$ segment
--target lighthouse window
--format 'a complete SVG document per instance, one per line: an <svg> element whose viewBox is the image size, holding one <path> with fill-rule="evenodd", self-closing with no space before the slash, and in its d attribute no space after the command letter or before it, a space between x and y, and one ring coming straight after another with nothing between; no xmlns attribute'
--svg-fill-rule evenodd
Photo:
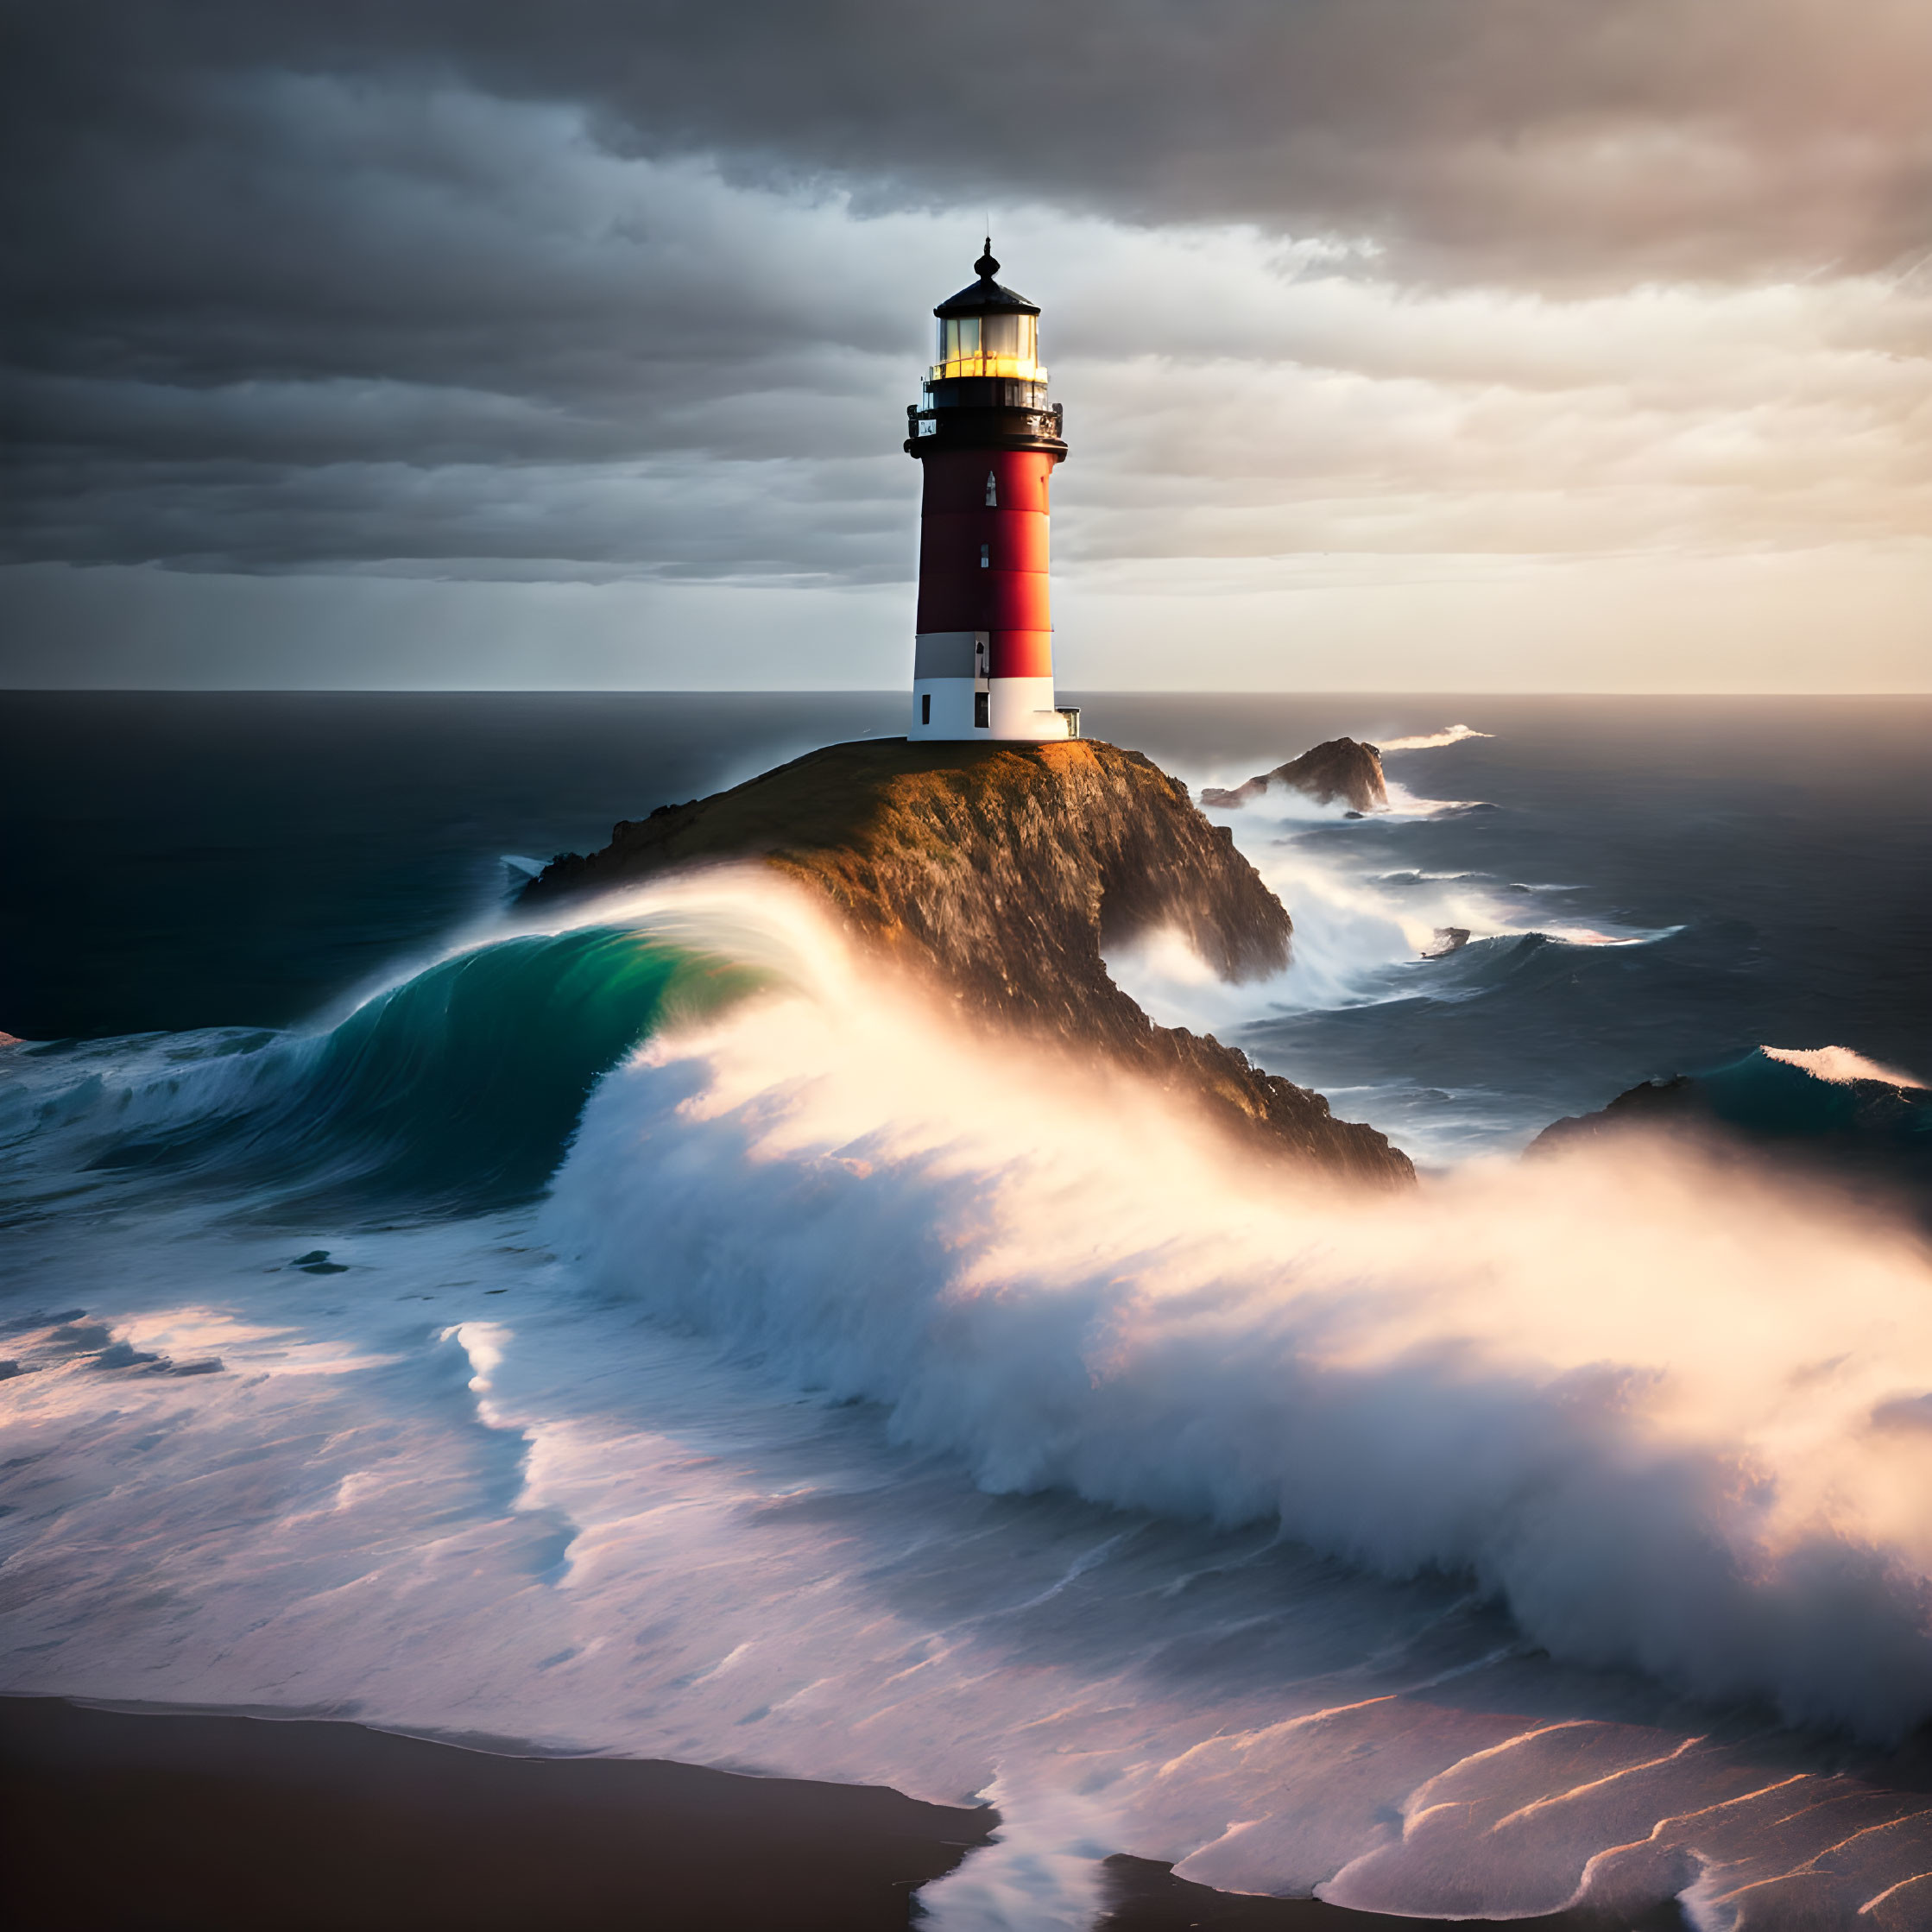
<svg viewBox="0 0 1932 1932"><path fill-rule="evenodd" d="M980 552L980 567L983 569L990 569L990 545L982 542Z"/></svg>
<svg viewBox="0 0 1932 1932"><path fill-rule="evenodd" d="M988 315L982 324L982 344L984 353L989 357L1019 358L1028 352L1022 340L1023 325L1031 325L1036 319L1008 313Z"/></svg>
<svg viewBox="0 0 1932 1932"><path fill-rule="evenodd" d="M986 479L985 494L985 507L997 507L997 480L995 472L988 472Z"/></svg>
<svg viewBox="0 0 1932 1932"><path fill-rule="evenodd" d="M931 720L931 697L930 693L923 693L921 697L921 716L920 722L922 726L930 726Z"/></svg>
<svg viewBox="0 0 1932 1932"><path fill-rule="evenodd" d="M937 341L938 358L932 373L936 378L983 376L1032 381L1045 379L1037 364L1037 317L1010 313L944 318L939 321Z"/></svg>
<svg viewBox="0 0 1932 1932"><path fill-rule="evenodd" d="M981 355L981 319L976 317L957 318L945 318L941 325L940 361L949 363L976 358Z"/></svg>

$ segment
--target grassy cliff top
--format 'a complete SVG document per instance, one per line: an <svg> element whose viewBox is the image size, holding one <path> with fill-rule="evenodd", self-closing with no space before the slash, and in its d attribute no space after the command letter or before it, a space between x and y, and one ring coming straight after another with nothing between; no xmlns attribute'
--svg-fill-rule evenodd
<svg viewBox="0 0 1932 1932"><path fill-rule="evenodd" d="M1104 787L1164 793L1164 804L1188 794L1143 756L1093 739L1032 744L859 740L822 748L729 790L687 805L661 808L647 820L620 822L601 861L648 851L670 864L757 854L806 862L827 850L881 852L905 845L930 847L941 861L957 856L956 846L931 843L937 829L970 819L986 826L1010 820L1016 805Z"/></svg>
<svg viewBox="0 0 1932 1932"><path fill-rule="evenodd" d="M992 905L1020 925L1046 906L1090 927L1095 949L1156 925L1177 926L1225 977L1249 977L1286 964L1291 920L1227 836L1203 819L1183 786L1140 754L1092 739L1028 745L884 740L828 746L725 792L615 826L610 844L589 858L560 857L532 890L581 893L697 863L755 856L829 893L861 927L887 939L911 927L929 948L944 955Z"/></svg>

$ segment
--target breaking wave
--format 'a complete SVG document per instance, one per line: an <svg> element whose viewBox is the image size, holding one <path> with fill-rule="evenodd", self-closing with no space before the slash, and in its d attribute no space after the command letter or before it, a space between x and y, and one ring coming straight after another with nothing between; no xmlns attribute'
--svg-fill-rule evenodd
<svg viewBox="0 0 1932 1932"><path fill-rule="evenodd" d="M178 1185L201 1175L225 1190L240 1180L302 1193L344 1187L405 1197L419 1208L493 1207L535 1194L554 1170L595 1082L667 1018L709 1010L763 984L766 969L695 950L662 934L617 924L503 936L467 947L365 1000L330 1028L303 1034L225 1029L129 1044L51 1045L15 1052L0 1097L0 1140L33 1135L38 1164L96 1171L157 1170Z"/></svg>
<svg viewBox="0 0 1932 1932"><path fill-rule="evenodd" d="M1798 1068L1815 1078L1837 1085L1867 1082L1910 1089L1923 1089L1926 1083L1897 1069L1884 1066L1846 1047L1832 1045L1809 1050L1781 1048L1766 1045L1759 1050L1768 1058Z"/></svg>
<svg viewBox="0 0 1932 1932"><path fill-rule="evenodd" d="M1475 729L1465 724L1456 723L1436 733L1399 737L1381 742L1378 748L1385 754L1443 748L1472 739L1493 737L1493 734Z"/></svg>
<svg viewBox="0 0 1932 1932"><path fill-rule="evenodd" d="M1398 1208L1244 1184L1154 1095L1124 1086L1081 1090L1023 1054L959 1042L925 1013L842 969L818 973L808 997L761 1002L698 1034L654 1043L599 1088L550 1198L546 1234L601 1293L624 1295L831 1398L883 1404L902 1443L961 1457L995 1492L1065 1488L1097 1501L1234 1525L1277 1519L1288 1534L1386 1575L1456 1571L1502 1597L1525 1632L1560 1657L1639 1668L1708 1699L1764 1698L1787 1717L1893 1737L1932 1711L1932 1536L1910 1498L1923 1445L1872 1427L1876 1409L1932 1389L1932 1283L1913 1244L1642 1151L1466 1173Z"/></svg>
<svg viewBox="0 0 1932 1932"><path fill-rule="evenodd" d="M300 1194L351 1183L427 1204L506 1201L551 1184L543 1229L587 1284L768 1364L800 1386L882 1405L906 1445L961 1457L992 1491L1066 1489L1095 1501L1231 1525L1260 1521L1380 1574L1466 1573L1556 1656L1641 1669L1707 1698L1764 1697L1786 1717L1891 1736L1932 1712L1932 1532L1907 1500L1923 1443L1871 1418L1932 1395L1932 1282L1911 1243L1635 1148L1512 1169L1476 1165L1405 1204L1367 1206L1306 1181L1230 1177L1218 1147L1159 1092L971 1041L856 965L817 913L772 887L720 880L461 950L362 1005L326 1033L176 1041L181 1064L115 1084L92 1070L33 1104L100 1173L180 1169Z"/></svg>

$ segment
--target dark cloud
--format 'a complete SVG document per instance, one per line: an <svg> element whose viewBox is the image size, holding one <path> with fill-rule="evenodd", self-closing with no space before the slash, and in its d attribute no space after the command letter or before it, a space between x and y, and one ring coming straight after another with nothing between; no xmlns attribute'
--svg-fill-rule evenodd
<svg viewBox="0 0 1932 1932"><path fill-rule="evenodd" d="M1647 275L1706 277L1802 267L1878 268L1932 245L1932 138L1922 107L1932 87L1932 16L1912 0L1102 0L1085 4L991 0L970 9L856 0L817 6L634 6L582 1L534 16L518 8L461 9L467 70L494 88L551 88L596 104L608 138L647 152L720 151L778 175L824 171L883 199L1035 196L1140 222L1247 220L1287 231L1373 236L1411 272L1563 281Z"/></svg>
<svg viewBox="0 0 1932 1932"><path fill-rule="evenodd" d="M14 559L106 564L147 559L191 570L264 571L373 565L396 572L595 581L626 577L858 584L908 579L912 567L916 478L896 454L842 475L829 490L823 465L677 462L585 466L348 462L324 466L230 462L39 464L29 469Z"/></svg>
<svg viewBox="0 0 1932 1932"><path fill-rule="evenodd" d="M572 104L509 102L394 61L379 73L196 63L191 47L61 74L31 112L19 98L6 224L13 272L0 405L7 432L7 560L166 561L183 567L261 569L431 560L507 573L872 578L905 575L913 473L896 451L904 396L919 352L921 308L820 286L786 208L733 195L704 170L641 170L601 148Z"/></svg>
<svg viewBox="0 0 1932 1932"><path fill-rule="evenodd" d="M1932 15L1919 0L976 0L970 9L874 0L768 4L599 0L32 0L0 8L0 249L9 292L3 389L11 500L6 556L260 569L421 559L616 573L888 576L906 569L900 521L913 484L892 454L926 305L955 274L950 258L906 253L886 278L842 216L808 219L812 195L838 193L862 214L1026 204L1143 225L1246 223L1284 237L1333 237L1399 283L1584 292L1653 279L1709 282L1882 268L1932 248ZM719 182L787 190L791 216Z"/></svg>
<svg viewBox="0 0 1932 1932"><path fill-rule="evenodd" d="M583 103L603 139L622 152L719 154L763 179L837 178L891 205L1031 196L1142 222L1249 220L1296 232L1369 233L1403 254L1465 274L1717 275L1799 265L1876 268L1932 247L1931 16L1908 0L979 0L969 9L896 0L320 0L71 3L28 8L21 109L128 104L156 127L180 110L182 78L278 71L407 75L424 86L458 80L507 98Z"/></svg>

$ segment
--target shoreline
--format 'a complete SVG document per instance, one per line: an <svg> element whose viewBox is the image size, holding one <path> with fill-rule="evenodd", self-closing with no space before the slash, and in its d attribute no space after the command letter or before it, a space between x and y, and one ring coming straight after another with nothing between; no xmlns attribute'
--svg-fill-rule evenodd
<svg viewBox="0 0 1932 1932"><path fill-rule="evenodd" d="M931 1805L886 1788L747 1775L666 1760L540 1754L506 1739L431 1739L375 1729L353 1720L105 1705L52 1695L0 1695L0 1798L16 1846L32 1849L9 1872L10 1922L30 1932L125 1925L218 1932L225 1928L603 1927L631 1919L729 1932L856 1932L915 1924L912 1895L991 1840L1001 1821L992 1809ZM1173 1878L1166 1865L1121 1854L1106 1860L1107 1932L1431 1932L1453 1922L1359 1913L1316 1901L1228 1895ZM1514 1923L1520 1932L1612 1932L1610 1920L1569 1912ZM1628 1932L1675 1932L1684 1922L1669 1904L1637 1922L1615 1921Z"/></svg>

